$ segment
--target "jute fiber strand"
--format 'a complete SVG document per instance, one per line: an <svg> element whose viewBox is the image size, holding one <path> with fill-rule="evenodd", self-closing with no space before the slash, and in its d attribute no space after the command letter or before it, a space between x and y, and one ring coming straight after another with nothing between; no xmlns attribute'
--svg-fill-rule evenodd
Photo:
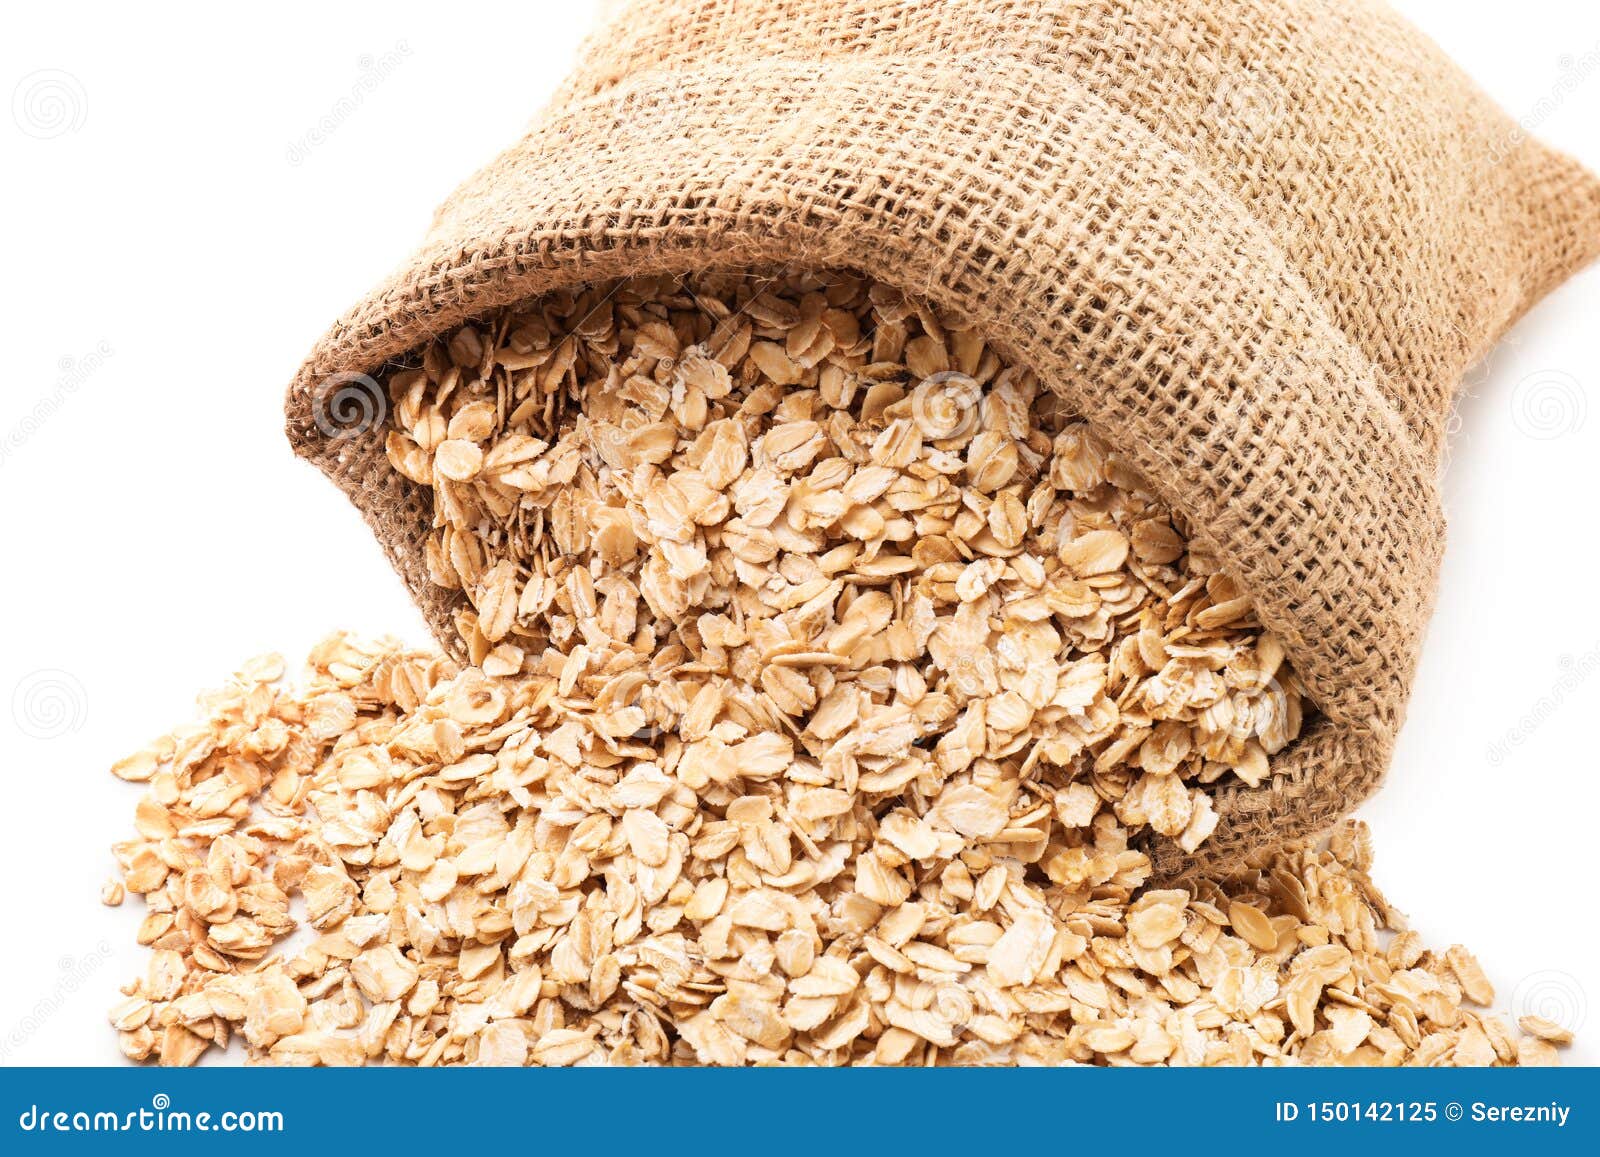
<svg viewBox="0 0 1600 1157"><path fill-rule="evenodd" d="M967 316L1062 395L1181 512L1254 599L1262 621L1282 639L1322 715L1277 761L1269 784L1219 788L1220 826L1200 854L1213 866L1261 843L1320 830L1371 792L1390 759L1432 604L1444 533L1437 479L1453 391L1465 370L1536 300L1600 251L1600 185L1575 163L1531 140L1429 41L1383 5L1359 0L640 0L620 7L586 45L578 68L524 137L455 191L415 255L335 324L302 366L286 398L290 439L359 506L444 645L460 652L451 617L462 595L430 585L423 560L432 500L387 464L383 429L338 411L350 384L470 317L560 287L618 277L726 266L851 267ZM1150 848L1164 874L1187 866L1174 845Z"/></svg>

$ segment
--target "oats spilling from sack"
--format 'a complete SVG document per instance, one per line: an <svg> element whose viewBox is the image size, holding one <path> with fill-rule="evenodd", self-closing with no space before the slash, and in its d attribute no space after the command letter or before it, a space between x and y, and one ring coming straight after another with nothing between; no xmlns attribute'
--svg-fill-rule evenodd
<svg viewBox="0 0 1600 1157"><path fill-rule="evenodd" d="M1037 380L961 320L854 275L836 273L648 279L555 295L450 333L389 381L394 423L387 450L395 469L432 492L436 527L426 549L432 581L468 596L456 623L470 659L496 675L536 669L560 675L562 697L593 695L598 732L613 744L648 734L654 759L695 792L730 782L750 759L812 788L953 808L952 797L997 785L1012 801L1014 854L1070 877L1092 821L1103 810L1134 832L1151 829L1192 853L1217 823L1206 787L1222 779L1257 786L1269 776L1269 758L1299 735L1304 707L1282 646L1257 623L1250 603L1130 469Z"/></svg>
<svg viewBox="0 0 1600 1157"><path fill-rule="evenodd" d="M1372 885L1365 829L1349 822L1321 846L1278 851L1229 878L1146 889L1150 866L1113 812L982 759L941 788L869 786L869 771L829 783L774 734L716 722L716 757L692 755L693 741L640 738L607 696L633 668L594 672L554 653L521 676L496 677L433 655L336 636L318 647L299 689L281 688L282 660L259 660L202 700L205 716L116 765L117 776L150 785L136 815L138 837L118 846L125 890L144 897L149 968L111 1015L129 1057L186 1065L238 1035L253 1058L283 1064L807 1064L1171 1063L1544 1064L1570 1036L1561 1026L1525 1017L1522 1037L1486 1011L1494 991L1469 952L1428 950Z"/></svg>

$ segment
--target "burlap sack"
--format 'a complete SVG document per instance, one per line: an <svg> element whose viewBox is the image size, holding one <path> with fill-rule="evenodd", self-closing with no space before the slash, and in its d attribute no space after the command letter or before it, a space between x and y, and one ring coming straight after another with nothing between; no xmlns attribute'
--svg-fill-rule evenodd
<svg viewBox="0 0 1600 1157"><path fill-rule="evenodd" d="M971 316L1064 395L1149 477L1253 595L1263 620L1283 638L1322 716L1278 761L1270 785L1220 791L1221 826L1202 853L1214 860L1321 828L1369 794L1386 768L1429 616L1444 534L1437 479L1452 393L1464 371L1533 303L1600 250L1600 185L1576 164L1528 139L1437 48L1383 5L1365 0L642 0L620 8L586 46L578 69L522 139L466 182L440 210L421 250L332 327L299 371L286 400L291 441L358 505L447 648L456 594L429 585L422 558L431 500L389 467L355 379L469 317L562 285L639 273L761 263L853 267ZM1174 846L1151 848L1166 873L1184 866Z"/></svg>

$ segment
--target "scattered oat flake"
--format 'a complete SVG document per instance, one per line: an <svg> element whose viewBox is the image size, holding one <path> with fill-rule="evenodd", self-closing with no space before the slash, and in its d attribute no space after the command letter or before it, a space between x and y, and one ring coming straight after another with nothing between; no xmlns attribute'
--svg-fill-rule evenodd
<svg viewBox="0 0 1600 1157"><path fill-rule="evenodd" d="M1569 1044L1573 1038L1572 1031L1553 1021L1537 1015L1525 1015L1518 1019L1518 1026L1525 1032L1544 1041L1562 1045Z"/></svg>

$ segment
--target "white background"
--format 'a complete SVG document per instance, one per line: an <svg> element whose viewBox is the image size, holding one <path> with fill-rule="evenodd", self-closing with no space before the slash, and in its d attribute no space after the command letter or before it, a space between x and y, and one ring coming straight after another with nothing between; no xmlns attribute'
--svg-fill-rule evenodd
<svg viewBox="0 0 1600 1157"><path fill-rule="evenodd" d="M406 254L452 186L510 141L562 76L593 12L583 3L207 5L156 14L139 5L33 4L10 7L0 49L0 90L14 101L0 116L0 310L5 339L0 384L0 615L0 941L0 1062L109 1064L121 1059L103 1014L146 958L132 940L141 905L106 910L96 899L141 790L105 773L112 761L189 716L194 695L258 651L281 650L296 664L319 635L339 626L426 642L424 625L355 512L314 469L294 459L281 432L281 389L324 326ZM1600 1063L1600 933L1596 933L1595 850L1600 841L1600 546L1592 500L1600 474L1599 273L1591 268L1538 309L1470 380L1446 485L1453 531L1438 609L1403 740L1385 791L1362 811L1376 832L1378 882L1436 946L1462 941L1477 952L1502 995L1589 1022L1568 1062ZM1600 169L1600 72L1571 81L1600 47L1600 6L1589 0L1408 0L1400 4L1513 113Z"/></svg>

